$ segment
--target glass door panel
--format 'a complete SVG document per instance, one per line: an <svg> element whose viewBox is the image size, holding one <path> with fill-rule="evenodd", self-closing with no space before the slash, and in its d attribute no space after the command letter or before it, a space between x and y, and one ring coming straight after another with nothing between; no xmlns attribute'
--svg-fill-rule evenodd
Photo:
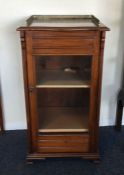
<svg viewBox="0 0 124 175"><path fill-rule="evenodd" d="M90 99L91 77L91 73L92 57L90 56L38 56L34 58L35 62L36 80L37 103L38 123L38 133L49 132L89 132L89 125Z"/></svg>
<svg viewBox="0 0 124 175"><path fill-rule="evenodd" d="M77 87L90 87L91 73L91 57L85 56L86 57L80 56L40 56L35 59L36 64L36 83L38 88L42 88L47 87L45 88L60 87L66 88Z"/></svg>
<svg viewBox="0 0 124 175"><path fill-rule="evenodd" d="M63 88L65 89L59 88L53 88L51 89L47 88L43 88L41 89L37 89L37 95L38 115L38 121L39 132L87 132L88 130L89 107L90 91L89 89L85 89L79 88L77 89L73 88L69 89Z"/></svg>

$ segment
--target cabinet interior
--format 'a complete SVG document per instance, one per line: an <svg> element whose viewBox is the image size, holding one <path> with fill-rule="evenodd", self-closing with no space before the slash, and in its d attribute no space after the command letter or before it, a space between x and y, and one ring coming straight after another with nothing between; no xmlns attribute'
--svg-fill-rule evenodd
<svg viewBox="0 0 124 175"><path fill-rule="evenodd" d="M91 74L92 56L37 56L35 59L36 81L37 100L38 126L38 131L41 132L88 132L89 127L88 123L89 113L90 100L91 78Z"/></svg>

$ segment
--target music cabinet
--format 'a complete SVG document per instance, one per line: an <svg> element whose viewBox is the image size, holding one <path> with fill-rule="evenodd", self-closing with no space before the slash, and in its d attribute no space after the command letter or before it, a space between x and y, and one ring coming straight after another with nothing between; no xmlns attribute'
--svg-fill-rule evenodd
<svg viewBox="0 0 124 175"><path fill-rule="evenodd" d="M24 74L25 94L27 115L27 119L29 139L29 151L27 156L27 160L42 159L49 157L80 157L95 160L99 160L99 150L98 137L100 101L101 87L101 81L104 45L105 39L105 34L109 29L100 22L97 18L92 15L67 16L67 15L58 16L54 15L55 16L32 15L27 21L27 25L23 27L23 26L17 29L20 33L22 49L23 65Z"/></svg>

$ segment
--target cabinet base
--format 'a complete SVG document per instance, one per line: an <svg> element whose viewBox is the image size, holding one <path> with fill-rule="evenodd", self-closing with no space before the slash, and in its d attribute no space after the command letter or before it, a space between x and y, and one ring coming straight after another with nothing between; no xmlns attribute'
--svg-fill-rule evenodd
<svg viewBox="0 0 124 175"><path fill-rule="evenodd" d="M27 155L27 162L29 162L35 160L43 160L47 158L50 158L57 157L55 158L60 157L79 157L84 159L93 160L93 162L99 162L100 160L100 158L99 153L84 153L82 154L78 153L74 153L68 154L70 153L63 153L65 154L61 153L51 153L47 154L46 152L46 154L36 153L31 153Z"/></svg>

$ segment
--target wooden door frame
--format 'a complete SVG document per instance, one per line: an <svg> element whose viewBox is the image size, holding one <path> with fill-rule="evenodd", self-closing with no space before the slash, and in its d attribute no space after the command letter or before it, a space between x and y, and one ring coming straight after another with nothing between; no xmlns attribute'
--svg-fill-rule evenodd
<svg viewBox="0 0 124 175"><path fill-rule="evenodd" d="M99 120L99 116L97 112L98 104L99 96L98 98L99 82L99 58L100 52L99 54L100 42L100 31L97 31L94 39L94 45L93 43L94 50L92 56L93 61L92 64L92 80L90 98L90 111L89 122L90 140L90 151L93 152L97 152L98 150L97 146L99 145L95 144L98 142L98 135L97 133L99 125L98 124ZM35 67L34 61L34 57L32 53L32 32L34 31L26 31L26 46L27 54L26 58L27 62L28 83L29 104L30 108L30 113L29 115L31 123L31 134L32 146L32 151L36 151L37 150L37 146L38 128L38 123L37 112L36 108L37 110L36 104L37 106L37 97L36 93L37 93L35 86L36 86ZM93 125L93 121L95 121L94 123Z"/></svg>
<svg viewBox="0 0 124 175"><path fill-rule="evenodd" d="M34 61L32 53L32 31L26 31L25 39L26 41L26 50L27 56L26 54L27 68L27 74L28 74L27 78L28 82L27 83L29 103L30 108L29 113L30 123L31 121L30 135L32 142L32 147L31 149L34 153L37 149L37 145L38 129L37 123L38 124L37 118L36 115L37 117L36 104L36 89L35 87L36 83L34 71Z"/></svg>

